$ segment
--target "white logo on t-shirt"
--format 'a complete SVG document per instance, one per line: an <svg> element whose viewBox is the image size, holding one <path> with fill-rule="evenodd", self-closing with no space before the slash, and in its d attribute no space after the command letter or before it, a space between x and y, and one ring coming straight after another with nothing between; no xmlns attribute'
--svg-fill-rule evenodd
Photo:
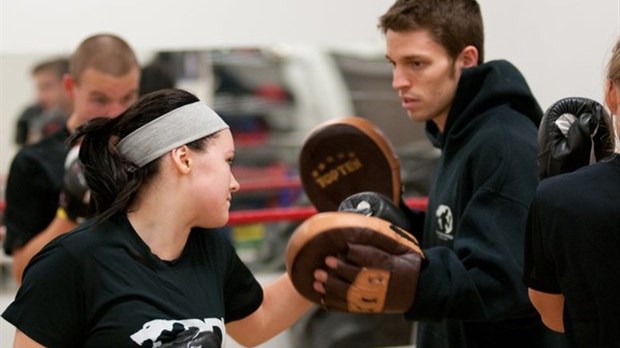
<svg viewBox="0 0 620 348"><path fill-rule="evenodd" d="M185 347L204 348L219 348L225 345L226 333L223 319L212 318L208 318L204 320L196 319L170 320L158 319L146 322L140 330L130 336L132 340L142 347L167 348Z"/></svg>
<svg viewBox="0 0 620 348"><path fill-rule="evenodd" d="M437 230L435 231L438 237L443 240L451 240L455 237L452 235L453 225L453 218L451 210L449 206L443 205L439 205L435 213L437 221Z"/></svg>

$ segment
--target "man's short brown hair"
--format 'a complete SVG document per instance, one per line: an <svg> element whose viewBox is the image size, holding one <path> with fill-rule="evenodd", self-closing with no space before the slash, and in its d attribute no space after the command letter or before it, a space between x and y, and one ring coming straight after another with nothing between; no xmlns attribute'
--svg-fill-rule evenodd
<svg viewBox="0 0 620 348"><path fill-rule="evenodd" d="M139 69L139 63L133 50L126 41L117 36L110 34L98 34L85 39L79 46L72 55L70 59L70 73L77 82L85 70L91 68L106 74L118 77L126 75L133 69Z"/></svg>
<svg viewBox="0 0 620 348"><path fill-rule="evenodd" d="M40 62L35 65L32 69L32 74L33 76L45 71L50 71L54 73L60 80L64 74L69 72L69 59L62 57L60 58L56 58Z"/></svg>
<svg viewBox="0 0 620 348"><path fill-rule="evenodd" d="M478 64L484 62L484 36L483 23L479 4L474 0L397 0L379 20L379 27L384 34L389 30L396 32L400 32L425 29L429 31L437 42L446 49L451 58L455 59L466 46L471 45L477 48L479 53Z"/></svg>

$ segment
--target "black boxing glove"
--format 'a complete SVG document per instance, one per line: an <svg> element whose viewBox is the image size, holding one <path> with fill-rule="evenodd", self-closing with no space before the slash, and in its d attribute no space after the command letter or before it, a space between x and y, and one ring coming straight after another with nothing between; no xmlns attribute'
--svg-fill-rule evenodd
<svg viewBox="0 0 620 348"><path fill-rule="evenodd" d="M539 175L541 179L563 173L571 172L581 167L601 160L611 155L614 151L614 143L613 130L610 117L602 105L595 101L585 98L572 97L559 100L546 111L542 118L538 133L538 159Z"/></svg>
<svg viewBox="0 0 620 348"><path fill-rule="evenodd" d="M341 202L338 208L338 211L343 212L352 212L368 216L372 216L380 218L400 227L406 231L410 231L412 227L406 215L391 199L384 195L376 192L367 191L354 194L348 197Z"/></svg>
<svg viewBox="0 0 620 348"><path fill-rule="evenodd" d="M86 183L81 164L78 157L79 151L79 147L74 147L69 152L65 161L65 172L62 185L59 204L69 220L80 223L91 216L90 199L90 192Z"/></svg>

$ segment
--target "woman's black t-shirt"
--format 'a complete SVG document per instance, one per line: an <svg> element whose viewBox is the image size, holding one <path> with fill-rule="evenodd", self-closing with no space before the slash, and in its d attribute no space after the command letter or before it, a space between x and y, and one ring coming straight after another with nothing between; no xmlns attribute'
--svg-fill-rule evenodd
<svg viewBox="0 0 620 348"><path fill-rule="evenodd" d="M86 224L48 244L31 262L25 271L23 284L18 291L15 301L3 312L3 317L35 341L50 347L175 347L189 343L206 347L221 347L226 339L225 323L243 318L254 312L262 302L263 295L261 286L239 258L223 230L193 229L181 257L173 262L164 261L154 255L133 229L125 216L116 216L105 222L95 225Z"/></svg>

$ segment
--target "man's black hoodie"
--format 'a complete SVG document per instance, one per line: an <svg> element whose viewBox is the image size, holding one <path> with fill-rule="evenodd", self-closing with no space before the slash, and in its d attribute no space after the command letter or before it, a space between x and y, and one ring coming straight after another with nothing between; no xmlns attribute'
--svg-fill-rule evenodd
<svg viewBox="0 0 620 348"><path fill-rule="evenodd" d="M526 288L522 282L524 234L528 209L538 183L536 152L537 128L543 114L521 73L507 61L494 61L476 67L463 70L443 133L431 121L427 123L427 134L434 146L440 148L442 152L429 195L429 202L424 221L423 236L419 236L428 262L421 273L415 301L405 318L420 321L418 328L418 348L468 347L551 347L545 340L547 330L529 301Z"/></svg>

